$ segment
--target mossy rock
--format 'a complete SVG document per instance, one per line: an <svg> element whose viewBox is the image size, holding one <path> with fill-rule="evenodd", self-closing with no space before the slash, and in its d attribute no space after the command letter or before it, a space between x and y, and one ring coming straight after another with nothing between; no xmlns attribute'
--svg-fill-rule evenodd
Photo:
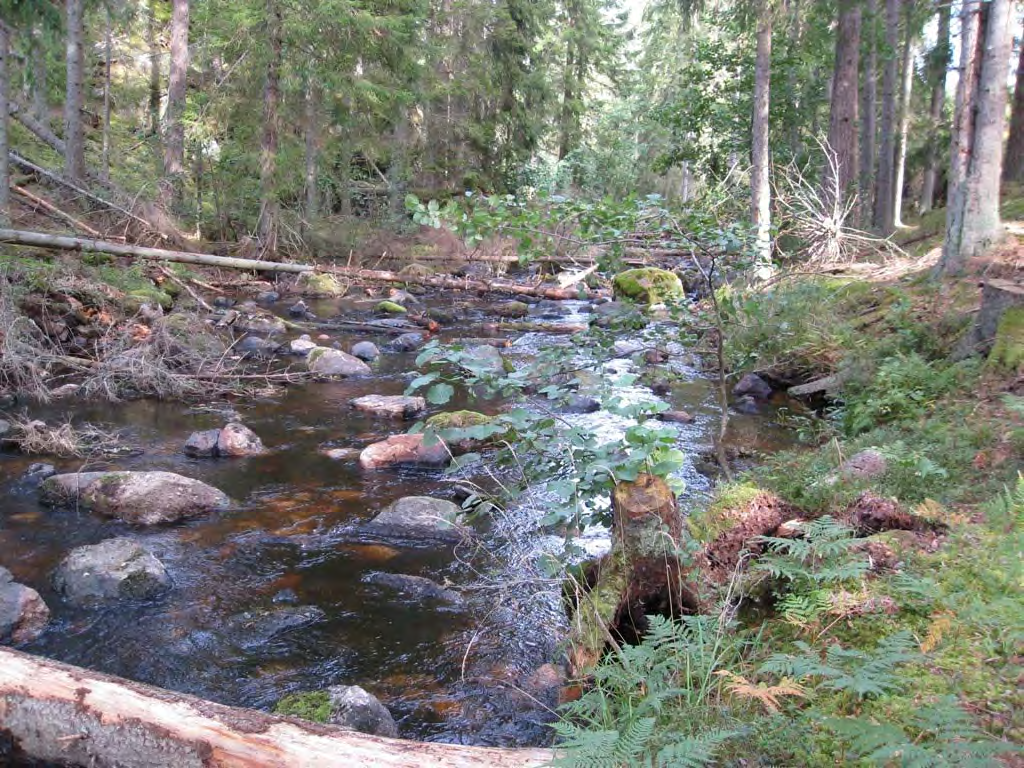
<svg viewBox="0 0 1024 768"><path fill-rule="evenodd" d="M1024 369L1024 306L1008 307L1003 313L999 321L996 333L994 345L989 355L988 361L993 366L1011 371Z"/></svg>
<svg viewBox="0 0 1024 768"><path fill-rule="evenodd" d="M280 715L297 717L306 720L319 723L327 723L331 714L330 695L325 691L312 691L308 692L290 694L282 698L275 706L274 713Z"/></svg>
<svg viewBox="0 0 1024 768"><path fill-rule="evenodd" d="M507 318L522 318L528 316L529 312L529 305L523 302L517 301L511 301L496 305L493 312L500 317Z"/></svg>
<svg viewBox="0 0 1024 768"><path fill-rule="evenodd" d="M461 410L450 412L444 412L433 415L426 420L426 425L436 430L449 429L461 429L488 424L492 422L493 418L481 413L469 410Z"/></svg>
<svg viewBox="0 0 1024 768"><path fill-rule="evenodd" d="M654 305L685 298L685 290L679 277L674 273L666 270L650 267L644 267L625 271L615 276L613 283L615 296L628 298L636 301Z"/></svg>
<svg viewBox="0 0 1024 768"><path fill-rule="evenodd" d="M345 292L345 288L333 274L306 272L299 275L296 284L296 289L305 296L317 298L332 298L342 296Z"/></svg>
<svg viewBox="0 0 1024 768"><path fill-rule="evenodd" d="M176 313L165 316L161 321L164 329L184 348L189 349L206 356L219 356L225 353L228 348L224 338L194 314L182 313Z"/></svg>
<svg viewBox="0 0 1024 768"><path fill-rule="evenodd" d="M397 274L401 277L413 280L429 277L435 274L435 271L429 266L417 263L411 263L400 270Z"/></svg>
<svg viewBox="0 0 1024 768"><path fill-rule="evenodd" d="M398 303L391 301L381 301L375 308L377 312L389 314L403 314L407 313L407 309Z"/></svg>
<svg viewBox="0 0 1024 768"><path fill-rule="evenodd" d="M751 502L763 491L749 481L719 484L714 500L705 508L694 512L687 519L687 526L694 539L703 542L710 542L739 523Z"/></svg>
<svg viewBox="0 0 1024 768"><path fill-rule="evenodd" d="M122 302L125 311L129 313L135 313L139 311L143 304L149 304L158 305L165 310L170 310L173 306L174 300L172 296L165 291L154 287L150 288L142 288L133 290L127 293Z"/></svg>

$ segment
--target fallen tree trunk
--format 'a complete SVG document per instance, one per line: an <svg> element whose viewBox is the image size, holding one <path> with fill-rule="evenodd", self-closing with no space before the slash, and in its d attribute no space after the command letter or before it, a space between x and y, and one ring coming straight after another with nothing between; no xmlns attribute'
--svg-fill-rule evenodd
<svg viewBox="0 0 1024 768"><path fill-rule="evenodd" d="M103 241L18 230L0 229L0 243L5 243L50 249L93 252L125 257L133 257L153 260L195 264L245 270L299 273L313 271L313 267L308 265L279 263L176 251L112 243Z"/></svg>
<svg viewBox="0 0 1024 768"><path fill-rule="evenodd" d="M230 707L10 650L0 648L0 733L9 737L26 758L99 768L140 768L159 765L180 768L316 768L371 766L383 768L466 768L540 766L553 758L552 750L504 750L373 737L334 726L326 726L249 710Z"/></svg>
<svg viewBox="0 0 1024 768"><path fill-rule="evenodd" d="M11 189L15 192L41 208L45 211L53 216L66 222L76 229L97 238L102 237L102 234L88 225L64 211L58 208L43 198L40 197L19 186L12 184Z"/></svg>
<svg viewBox="0 0 1024 768"><path fill-rule="evenodd" d="M600 294L581 287L579 290L562 288L556 286L524 284L509 280L496 278L486 280L454 277L441 275L404 275L398 272L382 270L373 270L350 267L321 267L319 271L365 281L404 284L415 284L427 286L480 292L484 293L491 292L540 297L555 300L562 300L578 298L591 298Z"/></svg>

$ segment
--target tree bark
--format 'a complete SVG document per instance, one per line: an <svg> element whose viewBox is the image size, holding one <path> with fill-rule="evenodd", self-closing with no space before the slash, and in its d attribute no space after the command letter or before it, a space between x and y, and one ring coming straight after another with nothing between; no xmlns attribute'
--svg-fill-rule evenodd
<svg viewBox="0 0 1024 768"><path fill-rule="evenodd" d="M9 117L10 69L9 65L10 51L9 29L4 22L0 19L0 227L9 226L11 220L10 199L9 147L8 130Z"/></svg>
<svg viewBox="0 0 1024 768"><path fill-rule="evenodd" d="M1024 35L1022 35L1019 54L1009 132L1003 171L1003 180L1010 182L1024 182Z"/></svg>
<svg viewBox="0 0 1024 768"><path fill-rule="evenodd" d="M111 11L109 5L105 9L104 52L103 118L102 137L101 174L104 180L109 180L110 161L109 163L110 143L111 108L111 78L112 56L112 26Z"/></svg>
<svg viewBox="0 0 1024 768"><path fill-rule="evenodd" d="M195 264L243 270L289 272L296 273L313 271L314 267L309 265L280 263L177 251L114 243L104 241L20 230L0 229L0 242L18 245L60 250L93 252L125 257L134 257L153 260Z"/></svg>
<svg viewBox="0 0 1024 768"><path fill-rule="evenodd" d="M259 226L259 236L265 253L272 258L276 255L280 209L276 173L279 129L280 71L282 56L282 14L278 0L266 0L267 32L270 50L267 62L264 95L264 125L261 145L260 184L262 197Z"/></svg>
<svg viewBox="0 0 1024 768"><path fill-rule="evenodd" d="M936 44L930 55L932 88L929 113L930 121L927 164L924 172L919 210L923 215L934 207L936 189L939 176L940 135L946 97L946 82L952 51L950 43L950 32L952 12L952 3L944 3L938 10L938 28Z"/></svg>
<svg viewBox="0 0 1024 768"><path fill-rule="evenodd" d="M318 85L314 83L312 74L307 74L304 95L305 182L305 218L307 227L312 225L319 215L319 198L318 175L319 151L319 105L320 97Z"/></svg>
<svg viewBox="0 0 1024 768"><path fill-rule="evenodd" d="M506 768L548 765L558 755L551 749L500 749L420 742L370 736L337 726L324 725L223 705L3 648L0 652L0 728L28 758L60 764L86 765L101 768L142 768L159 765L180 768L263 768L271 766L351 766L355 768Z"/></svg>
<svg viewBox="0 0 1024 768"><path fill-rule="evenodd" d="M863 103L861 111L860 166L858 219L862 227L870 229L874 206L874 188L875 180L877 133L877 77L878 57L877 34L878 0L867 0L866 15L864 28L867 38L867 56L864 63L863 82Z"/></svg>
<svg viewBox="0 0 1024 768"><path fill-rule="evenodd" d="M46 52L43 32L41 26L33 26L30 55L31 59L32 93L32 105L33 117L42 124L48 125Z"/></svg>
<svg viewBox="0 0 1024 768"><path fill-rule="evenodd" d="M159 136L160 120L160 103L161 99L160 82L160 69L159 65L160 53L157 39L156 4L157 0L147 0L146 9L146 39L149 57L148 109L149 113L149 133L153 136Z"/></svg>
<svg viewBox="0 0 1024 768"><path fill-rule="evenodd" d="M766 263L771 259L771 204L769 174L770 164L769 141L769 120L772 30L772 6L770 0L759 0L752 127L752 150L751 195L752 222L755 227L759 257Z"/></svg>
<svg viewBox="0 0 1024 768"><path fill-rule="evenodd" d="M65 172L68 177L81 180L85 178L84 131L82 114L84 103L84 45L83 0L66 0L66 91L64 113Z"/></svg>
<svg viewBox="0 0 1024 768"><path fill-rule="evenodd" d="M913 63L914 44L911 35L910 23L911 21L909 11L906 18L907 26L902 59L903 74L899 113L899 140L896 161L893 196L893 218L895 227L903 226L902 219L903 189L905 178L905 171L908 148L908 138L910 118L910 104L914 74Z"/></svg>
<svg viewBox="0 0 1024 768"><path fill-rule="evenodd" d="M575 103L577 87L575 80L576 74L575 49L575 6L571 2L566 7L567 21L566 44L564 66L562 77L562 100L559 127L558 161L564 160L574 148L575 136L576 107Z"/></svg>
<svg viewBox="0 0 1024 768"><path fill-rule="evenodd" d="M861 10L858 0L841 0L839 7L835 65L831 99L828 145L835 158L835 170L827 162L823 191L823 196L826 201L841 208L845 205L853 191L859 175L858 140L858 89Z"/></svg>
<svg viewBox="0 0 1024 768"><path fill-rule="evenodd" d="M187 90L187 75L189 64L189 0L173 0L172 7L170 50L170 64L165 122L163 174L164 173L165 204L180 205L182 194L182 184L184 176L184 128L183 119Z"/></svg>
<svg viewBox="0 0 1024 768"><path fill-rule="evenodd" d="M961 84L957 92L957 114L950 176L952 189L955 182L957 188L948 208L946 240L939 268L942 273L949 275L961 273L968 259L981 255L1001 235L999 200L1007 92L1005 80L1011 49L1010 23L1012 6L1011 0L992 0L984 5L985 23L979 24L977 2L965 2L963 13Z"/></svg>
<svg viewBox="0 0 1024 768"><path fill-rule="evenodd" d="M899 26L901 0L885 0L885 31L886 55L883 73L879 151L874 206L874 226L883 235L889 235L894 228L895 135L896 125L896 95L898 68Z"/></svg>

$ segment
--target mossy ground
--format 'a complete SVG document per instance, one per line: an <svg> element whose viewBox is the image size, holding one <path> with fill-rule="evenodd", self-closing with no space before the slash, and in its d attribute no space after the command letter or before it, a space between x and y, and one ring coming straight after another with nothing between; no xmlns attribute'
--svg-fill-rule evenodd
<svg viewBox="0 0 1024 768"><path fill-rule="evenodd" d="M274 712L281 715L297 717L314 722L327 723L331 713L330 700L329 694L325 691L313 691L301 693L290 694L281 699L274 708Z"/></svg>

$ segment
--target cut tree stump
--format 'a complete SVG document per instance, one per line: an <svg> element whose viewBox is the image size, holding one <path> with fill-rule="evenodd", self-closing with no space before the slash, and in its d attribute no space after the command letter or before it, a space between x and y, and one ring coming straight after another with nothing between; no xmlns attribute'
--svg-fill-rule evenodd
<svg viewBox="0 0 1024 768"><path fill-rule="evenodd" d="M580 580L567 584L567 597L575 603L570 640L569 663L573 676L584 677L600 659L607 647L638 642L647 629L649 615L676 617L697 612L698 600L687 583L687 569L676 555L684 540L682 521L672 491L663 479L643 474L636 481L619 483L613 493L612 549L608 554L582 568Z"/></svg>
<svg viewBox="0 0 1024 768"><path fill-rule="evenodd" d="M962 340L954 355L959 360L975 354L987 355L997 343L997 336L1002 322L1007 312L1024 313L1024 286L1008 280L995 279L984 281L981 285L982 293L980 306L975 324Z"/></svg>
<svg viewBox="0 0 1024 768"><path fill-rule="evenodd" d="M186 768L505 768L547 765L557 754L551 749L496 749L375 737L344 729L246 709L230 707L0 647L0 741L13 742L15 753L36 760L93 768L152 768L159 765Z"/></svg>

